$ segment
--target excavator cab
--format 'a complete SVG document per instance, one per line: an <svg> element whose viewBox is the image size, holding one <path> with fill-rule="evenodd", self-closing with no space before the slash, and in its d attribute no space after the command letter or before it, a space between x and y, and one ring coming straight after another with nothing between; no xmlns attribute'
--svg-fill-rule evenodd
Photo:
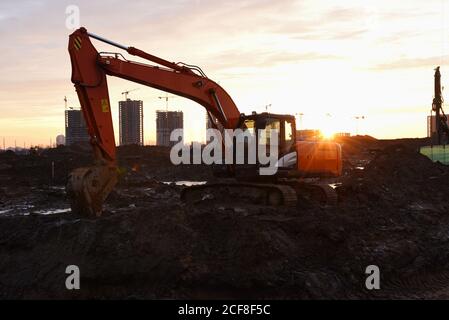
<svg viewBox="0 0 449 320"><path fill-rule="evenodd" d="M258 146L265 144L267 152L271 143L269 137L271 130L277 130L278 140L278 151L277 172L273 177L259 177L258 170L261 165L258 161L255 165L249 165L247 161L242 165L235 165L235 176L240 179L245 178L245 179L252 178L256 180L274 180L278 178L293 177L311 178L318 177L331 177L341 175L342 169L342 163L341 146L337 143L325 140L309 141L299 141L296 136L296 129L295 118L291 115L265 113L246 115L242 115L240 126L241 130L248 130L258 132L255 130L265 130L266 134L264 138L256 134Z"/></svg>
<svg viewBox="0 0 449 320"><path fill-rule="evenodd" d="M265 135L259 138L258 144L265 144L268 152L271 143L270 136L272 130L276 130L278 138L278 150L279 159L290 153L295 151L294 146L296 139L296 133L295 118L290 115L273 114L264 112L259 114L253 113L250 115L242 117L244 127L252 126L256 130L265 130ZM263 138L263 142L259 140Z"/></svg>
<svg viewBox="0 0 449 320"><path fill-rule="evenodd" d="M295 148L296 134L295 118L290 115L274 114L265 112L258 114L254 112L249 115L242 115L238 127L244 131L248 131L255 137L256 145L256 154L258 155L260 146L265 146L265 151L268 156L271 150L273 129L277 131L277 157L276 168L283 170L287 168L296 169L296 152ZM247 144L247 140L240 139L244 141L244 151L245 158L243 164L237 162L233 169L236 178L243 180L275 180L276 174L272 176L261 176L259 173L259 168L266 165L260 163L258 157L255 157L256 163L251 164L248 160L249 152ZM240 148L238 139L234 139L234 156L236 153L236 149Z"/></svg>

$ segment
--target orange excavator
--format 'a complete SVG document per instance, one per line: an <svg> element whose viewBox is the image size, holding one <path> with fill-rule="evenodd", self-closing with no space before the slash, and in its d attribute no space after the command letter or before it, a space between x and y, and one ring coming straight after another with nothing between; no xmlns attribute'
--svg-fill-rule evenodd
<svg viewBox="0 0 449 320"><path fill-rule="evenodd" d="M261 165L224 165L217 171L228 176L225 180L185 189L181 198L188 202L203 197L205 193L220 190L238 190L239 194L257 194L256 198L262 202L271 205L294 205L297 201L297 194L311 186L302 182L308 177L339 176L342 170L341 149L338 144L327 141L314 142L296 141L296 128L294 116L268 113L245 115L241 113L229 94L219 85L207 77L199 67L183 63L173 63L155 56L133 47L124 46L89 32L83 27L70 34L68 47L72 68L71 81L74 83L93 148L95 162L91 167L78 168L71 172L67 185L67 191L71 204L72 212L91 217L101 216L103 203L118 181L118 173L116 161L116 150L107 81L107 76L114 76L154 88L195 101L206 109L210 118L217 121L222 129L277 129L279 141L278 148L279 159L277 163L278 169L276 175L270 176L268 180L254 174L254 168ZM154 65L127 60L121 53L98 52L91 42L91 38L119 48L131 55L137 56L153 63ZM323 185L318 186L326 196L330 193Z"/></svg>

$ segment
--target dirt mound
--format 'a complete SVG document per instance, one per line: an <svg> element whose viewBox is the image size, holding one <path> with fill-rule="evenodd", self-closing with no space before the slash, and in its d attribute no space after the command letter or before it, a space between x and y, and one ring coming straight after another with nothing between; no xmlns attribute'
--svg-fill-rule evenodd
<svg viewBox="0 0 449 320"><path fill-rule="evenodd" d="M244 208L222 207L189 207L154 203L146 208L122 211L95 221L82 219L67 215L20 217L12 217L2 221L0 260L0 280L3 297L26 298L44 297L49 298L92 297L103 298L124 298L132 296L142 298L263 298L292 298L341 297L346 295L344 288L351 287L352 283L345 283L344 276L337 274L328 267L338 260L338 249L343 230L333 230L320 226L318 216L325 217L323 213L305 218L299 216L297 212L258 207ZM64 289L65 267L70 264L78 265L82 273L82 290L74 293Z"/></svg>
<svg viewBox="0 0 449 320"><path fill-rule="evenodd" d="M382 142L370 136L351 136L349 137L336 137L334 141L341 145L342 149L343 171L343 176L352 175L352 171L357 170L360 168L364 168L365 165L371 161L375 153L380 147L382 144Z"/></svg>
<svg viewBox="0 0 449 320"><path fill-rule="evenodd" d="M349 177L343 180L343 184L339 189L340 196L347 200L352 196L363 202L371 205L375 205L377 201L388 202L396 206L404 206L420 202L435 205L442 206L442 209L448 208L445 199L447 199L449 187L449 168L438 163L434 163L426 157L420 154L412 148L405 147L402 143L386 147L383 151L379 151L372 161L362 170L357 170Z"/></svg>
<svg viewBox="0 0 449 320"><path fill-rule="evenodd" d="M371 136L365 135L366 136L339 137L335 137L335 141L341 144L344 155L348 156L357 155L370 149L374 149L379 148L380 144L379 140Z"/></svg>

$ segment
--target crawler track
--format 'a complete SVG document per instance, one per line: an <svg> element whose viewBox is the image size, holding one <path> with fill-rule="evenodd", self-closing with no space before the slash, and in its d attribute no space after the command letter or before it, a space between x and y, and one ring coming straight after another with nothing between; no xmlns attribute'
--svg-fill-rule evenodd
<svg viewBox="0 0 449 320"><path fill-rule="evenodd" d="M307 198L324 204L337 205L337 195L334 190L328 184L312 184L302 183L296 184L292 183L286 184L245 183L239 182L217 182L203 185L188 187L181 192L181 200L190 203L198 203L205 200L210 200L230 202L234 203L240 201L246 204L258 204L274 206L278 206L295 207L301 199L297 198Z"/></svg>
<svg viewBox="0 0 449 320"><path fill-rule="evenodd" d="M246 203L250 203L277 206L283 206L292 207L297 205L297 197L295 189L287 185L267 184L250 183L230 182L219 182L217 183L210 183L203 185L189 187L181 191L181 199L188 203L197 203L205 200L212 199L227 201L242 201Z"/></svg>

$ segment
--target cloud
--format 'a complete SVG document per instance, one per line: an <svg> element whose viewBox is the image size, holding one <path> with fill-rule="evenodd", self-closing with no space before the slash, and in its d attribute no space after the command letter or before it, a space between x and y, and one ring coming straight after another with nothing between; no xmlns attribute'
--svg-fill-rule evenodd
<svg viewBox="0 0 449 320"><path fill-rule="evenodd" d="M278 65L292 64L292 63L296 64L312 60L318 60L339 59L338 56L331 55L314 52L289 52L267 51L250 51L252 52L244 51L242 52L230 51L211 57L212 64L209 67L215 71L219 70L220 71L231 68L266 68Z"/></svg>
<svg viewBox="0 0 449 320"><path fill-rule="evenodd" d="M445 60L448 61L449 55L443 56L422 57L410 58L404 58L391 61L379 64L373 67L372 69L385 71L386 70L408 69L419 68L433 68L441 64L441 62Z"/></svg>
<svg viewBox="0 0 449 320"><path fill-rule="evenodd" d="M321 31L316 31L305 33L301 35L296 36L293 38L304 40L354 40L358 39L368 32L370 30L365 28L366 29L348 30L329 30L325 32Z"/></svg>
<svg viewBox="0 0 449 320"><path fill-rule="evenodd" d="M387 45L397 44L405 40L409 41L426 34L422 31L416 30L408 30L406 31L402 31L389 33L389 34L384 36L380 36L377 40L378 45L379 44L389 44Z"/></svg>

